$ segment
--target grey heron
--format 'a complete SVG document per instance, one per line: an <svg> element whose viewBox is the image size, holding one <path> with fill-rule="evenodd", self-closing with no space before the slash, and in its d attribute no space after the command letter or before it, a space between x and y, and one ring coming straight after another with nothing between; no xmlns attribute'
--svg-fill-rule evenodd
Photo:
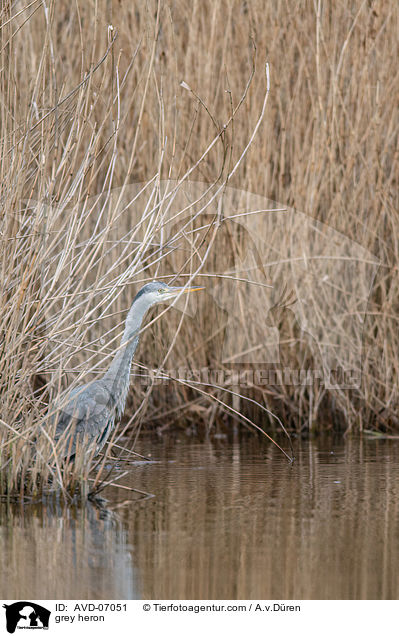
<svg viewBox="0 0 399 636"><path fill-rule="evenodd" d="M72 389L57 407L54 416L56 423L55 440L62 450L62 458L73 459L78 445L84 448L84 451L93 457L103 448L114 426L115 422L123 413L129 388L131 363L139 341L139 334L143 319L146 313L152 306L173 300L181 293L193 292L205 288L199 287L172 287L163 282L153 281L142 287L135 297L127 316L121 344L105 374L99 379Z"/></svg>

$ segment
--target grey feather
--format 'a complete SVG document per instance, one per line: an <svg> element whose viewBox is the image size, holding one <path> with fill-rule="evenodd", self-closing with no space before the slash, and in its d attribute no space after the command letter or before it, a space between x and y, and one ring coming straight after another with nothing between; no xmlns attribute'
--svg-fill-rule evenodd
<svg viewBox="0 0 399 636"><path fill-rule="evenodd" d="M66 393L56 404L53 422L56 421L55 441L62 447L63 457L73 458L79 445L83 445L87 454L94 455L101 450L109 437L116 421L123 413L129 389L131 363L139 341L139 333L143 319L148 309L155 304L171 300L183 291L193 291L197 288L171 287L162 282L153 281L142 288L136 296L128 313L120 347L107 371L102 378L75 388Z"/></svg>

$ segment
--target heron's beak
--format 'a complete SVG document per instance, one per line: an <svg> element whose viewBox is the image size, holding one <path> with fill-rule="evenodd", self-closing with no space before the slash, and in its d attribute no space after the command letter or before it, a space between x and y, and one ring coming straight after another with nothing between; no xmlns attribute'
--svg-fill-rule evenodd
<svg viewBox="0 0 399 636"><path fill-rule="evenodd" d="M196 291L203 290L206 288L204 287L189 287L191 288L186 288L183 293L188 293Z"/></svg>
<svg viewBox="0 0 399 636"><path fill-rule="evenodd" d="M182 287L172 287L169 292L167 298L174 298L180 294L180 293L184 294L188 293L205 289L205 287L190 287L186 288Z"/></svg>

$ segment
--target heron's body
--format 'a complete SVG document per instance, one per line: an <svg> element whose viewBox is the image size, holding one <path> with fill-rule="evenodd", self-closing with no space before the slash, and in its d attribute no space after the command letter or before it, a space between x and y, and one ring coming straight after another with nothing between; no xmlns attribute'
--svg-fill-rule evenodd
<svg viewBox="0 0 399 636"><path fill-rule="evenodd" d="M71 458L75 456L77 447L82 445L87 453L93 456L99 452L107 441L116 421L123 413L129 389L131 363L139 341L139 333L145 313L153 305L173 299L182 292L193 291L199 288L170 287L164 283L153 281L142 288L135 297L126 319L125 328L120 347L106 373L99 379L71 390L56 407L56 426L55 441L60 444L63 457Z"/></svg>

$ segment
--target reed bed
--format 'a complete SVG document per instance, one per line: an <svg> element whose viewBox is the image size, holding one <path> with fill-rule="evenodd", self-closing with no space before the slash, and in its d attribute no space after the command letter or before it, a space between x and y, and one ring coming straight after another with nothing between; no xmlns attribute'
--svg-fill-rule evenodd
<svg viewBox="0 0 399 636"><path fill-rule="evenodd" d="M238 424L271 432L281 430L281 422L298 433L332 428L398 430L397 245L398 137L397 98L398 8L394 2L341 5L230 2L121 4L109 2L71 3L44 1L3 5L1 17L1 205L0 418L1 492L33 494L50 483L68 492L86 488L88 468L81 459L68 473L55 462L50 417L55 397L66 388L102 374L119 343L125 315L138 288L151 279L205 284L207 291L201 298L151 315L144 329L133 369L134 378L126 416L113 442L132 444L143 427L164 431L173 424L204 434L231 430ZM239 375L252 366L226 354L226 315L231 307L240 307L230 336L238 353L249 349L269 292L269 307L278 302L287 279L282 263L294 259L291 236L303 227L300 212L360 247L364 267L375 267L358 278L372 283L347 288L344 298L333 297L341 318L333 324L338 366L345 366L349 348L362 380L352 389L289 385L260 386L255 378L241 386ZM321 325L332 312L331 299L308 287L309 308L317 306ZM275 324L290 342L298 338L295 319L282 324ZM313 361L318 357L320 335L307 340L306 348ZM105 476L108 456L100 458L94 489ZM253 236L265 236L264 251L250 247ZM361 328L352 332L343 316L354 316ZM284 222L286 205L293 221L289 234ZM253 225L251 213L258 204L263 211ZM182 377L176 371L182 365L192 373ZM224 372L206 378L201 370ZM346 270L339 281L352 279Z"/></svg>

